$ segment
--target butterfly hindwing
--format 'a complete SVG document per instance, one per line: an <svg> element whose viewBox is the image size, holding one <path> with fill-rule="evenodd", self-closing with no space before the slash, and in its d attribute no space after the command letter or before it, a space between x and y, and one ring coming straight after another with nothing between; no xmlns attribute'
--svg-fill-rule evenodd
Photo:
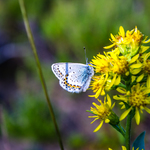
<svg viewBox="0 0 150 150"><path fill-rule="evenodd" d="M60 86L69 92L78 93L83 91L84 92L86 91L89 86L91 79L94 73L94 69L91 66L79 63L56 63L52 65L52 70L57 78L59 79Z"/></svg>

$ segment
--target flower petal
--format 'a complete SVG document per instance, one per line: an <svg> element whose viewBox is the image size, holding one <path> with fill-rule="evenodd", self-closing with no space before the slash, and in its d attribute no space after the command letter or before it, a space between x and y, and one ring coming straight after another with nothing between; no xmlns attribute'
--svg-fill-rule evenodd
<svg viewBox="0 0 150 150"><path fill-rule="evenodd" d="M117 85L119 84L121 80L121 76L119 75L116 79L114 84Z"/></svg>
<svg viewBox="0 0 150 150"><path fill-rule="evenodd" d="M95 95L87 95L90 97L95 97Z"/></svg>
<svg viewBox="0 0 150 150"><path fill-rule="evenodd" d="M146 107L144 107L145 111L147 111L150 115L150 109Z"/></svg>
<svg viewBox="0 0 150 150"><path fill-rule="evenodd" d="M141 70L141 68L137 69L130 70L132 74L138 74Z"/></svg>
<svg viewBox="0 0 150 150"><path fill-rule="evenodd" d="M125 109L125 105L122 105L121 109Z"/></svg>
<svg viewBox="0 0 150 150"><path fill-rule="evenodd" d="M116 41L116 39L112 33L110 35L113 41Z"/></svg>
<svg viewBox="0 0 150 150"><path fill-rule="evenodd" d="M144 74L142 74L139 76L138 77L136 81L139 82L144 78Z"/></svg>
<svg viewBox="0 0 150 150"><path fill-rule="evenodd" d="M128 99L124 96L120 95L119 96L115 95L114 97L113 95L113 99L117 100L121 100L126 101Z"/></svg>
<svg viewBox="0 0 150 150"><path fill-rule="evenodd" d="M106 95L105 94L104 88L103 90L102 88L101 95L102 96Z"/></svg>
<svg viewBox="0 0 150 150"><path fill-rule="evenodd" d="M133 63L139 58L139 54L135 55L130 61L129 64Z"/></svg>
<svg viewBox="0 0 150 150"><path fill-rule="evenodd" d="M144 60L147 60L150 55L150 52L149 52L145 55Z"/></svg>
<svg viewBox="0 0 150 150"><path fill-rule="evenodd" d="M150 88L146 88L143 92L145 95L150 93Z"/></svg>
<svg viewBox="0 0 150 150"><path fill-rule="evenodd" d="M123 87L118 87L116 90L120 93L125 94L126 93L126 89L122 88Z"/></svg>
<svg viewBox="0 0 150 150"><path fill-rule="evenodd" d="M135 119L138 126L140 122L140 116L138 108L136 106L135 115Z"/></svg>
<svg viewBox="0 0 150 150"><path fill-rule="evenodd" d="M134 64L129 67L133 69L137 68L141 68L143 64L141 63L136 63L138 64Z"/></svg>
<svg viewBox="0 0 150 150"><path fill-rule="evenodd" d="M99 104L98 106L95 102L91 103L98 109L99 108Z"/></svg>
<svg viewBox="0 0 150 150"><path fill-rule="evenodd" d="M129 76L129 71L128 71L124 74L127 76Z"/></svg>
<svg viewBox="0 0 150 150"><path fill-rule="evenodd" d="M150 39L146 40L148 41L143 40L145 41L142 41L142 43L149 43L150 41Z"/></svg>
<svg viewBox="0 0 150 150"><path fill-rule="evenodd" d="M91 123L91 124L97 120L100 118L95 118ZM92 118L92 116L89 116L89 118Z"/></svg>
<svg viewBox="0 0 150 150"><path fill-rule="evenodd" d="M123 38L125 36L125 32L123 27L121 25L119 29L119 33Z"/></svg>
<svg viewBox="0 0 150 150"><path fill-rule="evenodd" d="M97 114L96 116L88 116L88 118L98 118Z"/></svg>
<svg viewBox="0 0 150 150"><path fill-rule="evenodd" d="M141 48L140 53L144 53L145 51L149 49L149 46L142 46L141 44Z"/></svg>
<svg viewBox="0 0 150 150"><path fill-rule="evenodd" d="M125 146L122 146L122 150L127 150Z"/></svg>
<svg viewBox="0 0 150 150"><path fill-rule="evenodd" d="M108 85L108 90L112 87L116 79L117 74L115 74L109 86Z"/></svg>
<svg viewBox="0 0 150 150"><path fill-rule="evenodd" d="M109 119L105 119L105 123L109 123L111 121Z"/></svg>
<svg viewBox="0 0 150 150"><path fill-rule="evenodd" d="M136 76L131 76L131 81L134 82L136 78Z"/></svg>
<svg viewBox="0 0 150 150"><path fill-rule="evenodd" d="M109 106L110 108L111 106L111 99L109 95L107 93L107 102Z"/></svg>
<svg viewBox="0 0 150 150"><path fill-rule="evenodd" d="M112 44L108 46L102 47L105 49L109 49L113 47L114 45L115 47L115 43Z"/></svg>
<svg viewBox="0 0 150 150"><path fill-rule="evenodd" d="M122 120L127 116L132 109L132 107L131 107L127 110L121 115L119 120L121 121Z"/></svg>
<svg viewBox="0 0 150 150"><path fill-rule="evenodd" d="M114 102L111 108L112 110L113 108L115 105L115 104Z"/></svg>
<svg viewBox="0 0 150 150"><path fill-rule="evenodd" d="M148 75L147 80L147 88L150 88L150 75Z"/></svg>
<svg viewBox="0 0 150 150"><path fill-rule="evenodd" d="M102 126L103 125L103 121L101 121L97 128L92 132L97 132Z"/></svg>

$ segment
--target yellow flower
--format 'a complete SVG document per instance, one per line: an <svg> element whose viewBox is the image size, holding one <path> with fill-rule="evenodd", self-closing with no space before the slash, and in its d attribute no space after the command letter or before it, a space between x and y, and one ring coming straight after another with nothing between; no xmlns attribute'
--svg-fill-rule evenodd
<svg viewBox="0 0 150 150"><path fill-rule="evenodd" d="M117 95L119 96L115 95L113 98L116 100L121 100L128 104L129 105L129 109L126 110L120 117L120 121L124 119L130 112L131 110L135 109L135 119L138 126L140 122L140 112L143 113L143 109L149 113L150 113L150 109L146 107L150 104L150 98L148 94L150 93L150 88L147 88L144 84L140 86L139 82L138 84L134 85L133 86L131 89L131 93L130 91L126 91L126 89L120 87L116 90L124 95ZM124 103L121 103L123 106L124 109Z"/></svg>
<svg viewBox="0 0 150 150"><path fill-rule="evenodd" d="M104 87L106 83L108 76L108 72L112 71L110 69L111 66L109 62L109 58L106 56L99 54L97 56L92 59L90 63L92 64L92 68L93 66L95 70L95 74L96 73L99 75L94 75L92 79L94 80L92 82L91 80L90 89L92 89L95 94L96 95L90 95L90 97L95 97L96 99L100 96L98 95L105 95Z"/></svg>
<svg viewBox="0 0 150 150"><path fill-rule="evenodd" d="M89 89L92 89L95 94L96 95L88 95L91 97L95 97L96 99L100 96L98 95L105 95L104 86L107 79L108 78L104 76L106 75L103 75L99 76L93 76L90 86L91 88Z"/></svg>
<svg viewBox="0 0 150 150"><path fill-rule="evenodd" d="M123 27L121 25L119 29L118 35L114 36L115 35L111 34L110 33L111 39L109 39L113 44L109 46L103 47L107 49L111 48L116 45L117 46L120 44L126 44L127 42L125 39L125 32Z"/></svg>
<svg viewBox="0 0 150 150"><path fill-rule="evenodd" d="M96 58L94 55L94 59L92 59L90 63L92 64L92 67L94 67L96 73L102 73L106 74L110 71L110 67L111 67L109 62L109 58L108 57L103 55L99 53L100 54L97 54Z"/></svg>
<svg viewBox="0 0 150 150"><path fill-rule="evenodd" d="M122 146L122 150L126 150L128 149L124 146ZM108 150L112 150L110 147ZM131 149L134 150L134 147ZM135 149L138 150L139 150L139 148ZM142 148L142 150L143 150L143 149Z"/></svg>
<svg viewBox="0 0 150 150"><path fill-rule="evenodd" d="M138 75L137 80L135 81L139 82L143 80L142 79L146 76L147 77L147 81L146 84L147 82L147 87L150 88L150 59L148 59L150 55L150 51L149 53L146 53L142 55L139 59L132 64L130 66L130 72L134 75L136 75L140 73L142 74Z"/></svg>
<svg viewBox="0 0 150 150"><path fill-rule="evenodd" d="M93 60L92 58L91 64L95 69L95 73L99 74L98 75L94 75L93 78L93 80L90 85L91 88L95 94L96 95L90 96L93 97L98 98L100 94L101 95L105 95L105 90L108 91L112 88L113 85L118 85L121 81L121 76L128 76L129 74L129 68L128 70L129 65L128 65L129 63L125 57L123 56L118 56L119 53L118 52L116 48L115 50L111 52L105 53L105 56L100 54L98 54Z"/></svg>
<svg viewBox="0 0 150 150"><path fill-rule="evenodd" d="M149 40L145 40L147 39L147 37L143 40L142 40L144 35L137 29L137 27L134 28L136 29L134 29L130 31L129 30L125 33L124 29L121 25L119 29L118 35L114 36L115 35L111 34L111 38L110 41L114 44L112 44L109 46L103 47L107 49L114 47L112 46L117 46L119 50L124 56L128 58L128 60L130 60L132 56L136 55L139 51L143 53L145 50L146 49L145 46L141 45L141 43L148 43L150 42L150 38Z"/></svg>
<svg viewBox="0 0 150 150"><path fill-rule="evenodd" d="M93 102L92 104L96 107L93 108L92 106L90 110L94 115L95 116L89 116L89 118L95 118L91 123L91 124L97 120L100 119L100 124L98 126L93 132L97 132L102 126L104 122L107 123L112 122L110 123L117 124L118 124L119 120L117 116L113 113L112 108L113 108L115 104L114 103L111 107L111 100L108 94L107 96L107 100L106 102L106 97L104 98L104 102L103 104L101 100L97 100L99 101L101 105L97 105L97 104Z"/></svg>
<svg viewBox="0 0 150 150"><path fill-rule="evenodd" d="M129 74L129 62L128 62L126 57L122 56L119 56L117 55L113 52L109 52L110 58L111 61L110 61L112 68L111 66L111 70L115 75L116 73L116 78L119 78L114 82L116 82L115 85L118 85L119 84L121 80L121 76L128 76Z"/></svg>

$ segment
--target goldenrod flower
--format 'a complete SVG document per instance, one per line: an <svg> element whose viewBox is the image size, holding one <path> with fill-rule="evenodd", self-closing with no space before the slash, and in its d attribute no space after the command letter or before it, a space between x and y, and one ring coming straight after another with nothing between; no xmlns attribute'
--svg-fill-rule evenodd
<svg viewBox="0 0 150 150"><path fill-rule="evenodd" d="M138 59L140 60L138 60L131 65L130 66L130 71L133 75L137 75L137 74L141 73L137 78L136 82L137 81L138 82L142 81L142 80L144 77L145 76L147 77L147 81L146 84L147 82L147 87L150 88L150 59L148 59L150 55L150 51L149 53L146 53L141 56L142 57Z"/></svg>
<svg viewBox="0 0 150 150"><path fill-rule="evenodd" d="M118 35L114 36L115 35L111 34L110 33L111 39L108 39L114 44L112 44L109 46L103 47L107 49L111 48L116 45L117 46L121 44L123 44L130 43L126 41L125 38L125 32L123 27L121 25L119 29Z"/></svg>
<svg viewBox="0 0 150 150"><path fill-rule="evenodd" d="M124 95L120 95L116 96L116 94L113 98L116 100L121 100L128 104L129 105L129 109L126 110L120 117L120 121L124 119L130 112L133 109L135 109L135 119L138 126L140 122L140 112L143 113L143 109L149 113L150 113L150 109L146 107L150 104L150 98L148 94L149 94L150 90L150 88L147 88L144 84L140 86L139 82L138 84L134 85L133 86L131 89L131 93L130 91L126 91L126 89L120 87L116 90ZM121 104L125 105L122 103L121 103ZM123 107L124 109L124 106Z"/></svg>
<svg viewBox="0 0 150 150"><path fill-rule="evenodd" d="M126 150L128 149L124 146L122 146L122 150ZM110 147L108 150L112 150ZM131 149L134 150L134 147ZM138 150L139 150L139 148L135 149ZM142 148L142 150L143 150L143 149Z"/></svg>
<svg viewBox="0 0 150 150"><path fill-rule="evenodd" d="M125 57L123 56L118 56L119 53L118 52L116 48L115 50L111 52L105 53L105 56L100 54L93 58L91 62L92 65L95 69L95 73L97 73L97 74L93 76L93 80L90 85L91 88L95 94L96 95L90 96L93 97L98 98L100 94L101 95L105 95L105 90L108 91L112 88L113 85L118 85L121 81L121 76L128 76L129 74L129 63Z"/></svg>
<svg viewBox="0 0 150 150"><path fill-rule="evenodd" d="M96 58L94 55L94 59L92 59L90 63L92 64L92 68L93 66L95 70L95 73L102 73L106 74L110 71L110 67L111 67L109 62L109 58L108 57L103 55L99 53L100 54L97 54Z"/></svg>
<svg viewBox="0 0 150 150"><path fill-rule="evenodd" d="M92 83L90 84L91 88L95 94L96 95L88 95L91 97L95 97L96 99L100 96L98 95L105 95L104 86L107 79L108 78L104 76L106 75L102 75L98 76L94 76L92 79L94 80L90 82Z"/></svg>
<svg viewBox="0 0 150 150"><path fill-rule="evenodd" d="M117 76L122 76L120 75L124 76L124 75L128 76L129 74L129 65L128 67L129 63L130 62L128 62L126 57L122 56L115 55L117 54L113 52L109 52L111 62L110 60L110 63L112 67L111 66L111 71L115 74L117 74ZM120 81L119 82L120 84Z"/></svg>
<svg viewBox="0 0 150 150"><path fill-rule="evenodd" d="M110 68L111 66L109 62L109 57L99 54L91 60L91 63L95 70L95 74L96 73L99 75L94 75L92 79L94 80L92 81L91 82L90 86L91 88L95 94L96 95L91 95L91 97L95 97L96 99L100 96L98 95L105 95L104 87L106 83L108 77L108 73L111 71Z"/></svg>
<svg viewBox="0 0 150 150"><path fill-rule="evenodd" d="M101 100L97 100L100 102L100 105L97 105L97 104L93 102L92 104L96 107L93 108L92 106L90 110L91 112L92 113L96 115L92 116L89 116L89 118L95 118L94 121L91 122L91 124L97 120L100 119L100 123L96 129L95 128L94 132L97 132L102 126L104 122L107 123L111 122L113 124L118 124L119 120L117 116L116 116L112 110L113 106L114 108L114 103L111 107L111 97L110 99L109 95L107 95L107 100L106 102L106 97L104 98L104 102L103 104Z"/></svg>
<svg viewBox="0 0 150 150"><path fill-rule="evenodd" d="M111 35L111 39L110 40L113 44L109 46L103 47L107 49L114 47L112 46L117 46L119 50L124 56L128 58L128 60L130 60L132 56L136 55L139 51L143 53L145 50L145 46L142 46L141 43L148 43L150 42L150 38L149 40L147 40L147 36L144 40L142 40L144 35L137 29L137 27L134 28L136 29L134 29L130 31L129 30L125 33L124 29L121 25L119 29L118 35L115 35L115 37L112 33Z"/></svg>

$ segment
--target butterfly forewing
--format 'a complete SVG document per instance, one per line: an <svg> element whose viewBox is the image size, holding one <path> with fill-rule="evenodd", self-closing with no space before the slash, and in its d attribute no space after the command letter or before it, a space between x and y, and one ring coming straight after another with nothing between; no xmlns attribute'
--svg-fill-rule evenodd
<svg viewBox="0 0 150 150"><path fill-rule="evenodd" d="M77 63L56 63L52 65L52 70L57 78L59 79L60 86L69 92L73 92L78 93L82 91L85 92L89 86L91 79L94 73L93 67L91 67L88 65Z"/></svg>

